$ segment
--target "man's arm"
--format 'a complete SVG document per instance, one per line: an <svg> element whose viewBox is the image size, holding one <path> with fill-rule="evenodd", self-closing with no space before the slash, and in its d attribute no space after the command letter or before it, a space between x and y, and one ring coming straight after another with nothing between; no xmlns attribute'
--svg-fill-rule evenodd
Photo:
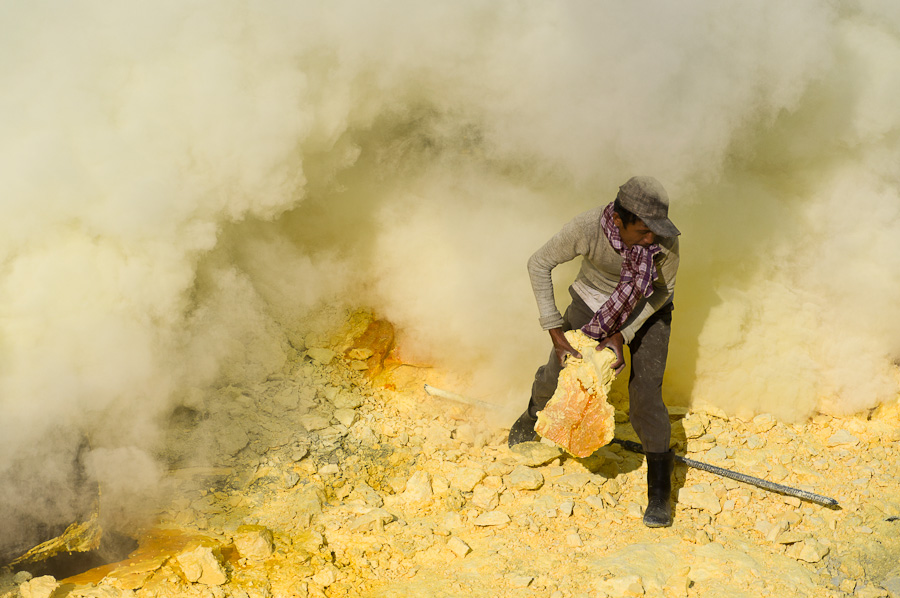
<svg viewBox="0 0 900 598"><path fill-rule="evenodd" d="M586 212L569 221L562 229L528 259L528 270L533 292L538 306L541 326L546 330L560 329L560 337L564 320L556 305L553 288L551 272L555 266L570 261L578 256L587 254L590 240L585 236L583 223ZM568 345L563 336L561 341Z"/></svg>
<svg viewBox="0 0 900 598"><path fill-rule="evenodd" d="M573 348L566 338L561 327L557 328L551 329L547 332L549 332L554 348L555 353L560 365L564 365L566 355L571 355L576 358L582 358L582 355L578 351Z"/></svg>

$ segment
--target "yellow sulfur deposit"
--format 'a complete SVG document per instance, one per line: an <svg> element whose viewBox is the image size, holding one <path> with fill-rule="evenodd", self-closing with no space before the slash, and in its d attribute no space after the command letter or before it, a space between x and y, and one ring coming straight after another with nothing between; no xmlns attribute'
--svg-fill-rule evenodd
<svg viewBox="0 0 900 598"><path fill-rule="evenodd" d="M610 366L617 360L611 349L595 350L597 342L585 335L580 331L569 331L564 334L570 343L582 356L582 360L569 356L561 373L556 391L543 410L538 413L538 420L535 429L542 437L550 440L576 457L587 457L600 447L608 444L613 437L615 425L613 408L606 399L616 372Z"/></svg>

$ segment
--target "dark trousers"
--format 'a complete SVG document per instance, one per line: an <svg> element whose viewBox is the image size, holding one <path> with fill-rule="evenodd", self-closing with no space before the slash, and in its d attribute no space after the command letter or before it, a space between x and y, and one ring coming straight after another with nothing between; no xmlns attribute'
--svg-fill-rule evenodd
<svg viewBox="0 0 900 598"><path fill-rule="evenodd" d="M631 360L629 384L629 399L630 421L646 452L665 452L669 450L671 426L667 409L663 401L661 388L666 364L673 306L669 303L651 316L637 332L629 345ZM535 418L538 411L542 410L555 391L561 367L552 348L548 362L537 370L528 409L530 415ZM564 331L578 329L589 322L594 313L570 287L570 294L573 300L564 315Z"/></svg>

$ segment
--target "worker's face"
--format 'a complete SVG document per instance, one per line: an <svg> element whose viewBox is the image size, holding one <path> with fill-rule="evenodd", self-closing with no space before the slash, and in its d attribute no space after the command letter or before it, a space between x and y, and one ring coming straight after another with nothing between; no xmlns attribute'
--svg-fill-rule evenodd
<svg viewBox="0 0 900 598"><path fill-rule="evenodd" d="M613 213L614 222L619 230L621 239L629 248L634 245L648 247L656 242L656 235L639 219L629 225L625 226L618 214Z"/></svg>

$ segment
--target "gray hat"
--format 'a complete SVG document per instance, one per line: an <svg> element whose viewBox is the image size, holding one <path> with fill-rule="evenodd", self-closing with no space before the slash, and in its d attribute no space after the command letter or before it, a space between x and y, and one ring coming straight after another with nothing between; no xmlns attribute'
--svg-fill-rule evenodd
<svg viewBox="0 0 900 598"><path fill-rule="evenodd" d="M669 199L666 191L659 181L652 177L646 176L634 176L620 187L616 198L622 207L639 217L654 234L663 237L674 237L682 234L668 218Z"/></svg>

